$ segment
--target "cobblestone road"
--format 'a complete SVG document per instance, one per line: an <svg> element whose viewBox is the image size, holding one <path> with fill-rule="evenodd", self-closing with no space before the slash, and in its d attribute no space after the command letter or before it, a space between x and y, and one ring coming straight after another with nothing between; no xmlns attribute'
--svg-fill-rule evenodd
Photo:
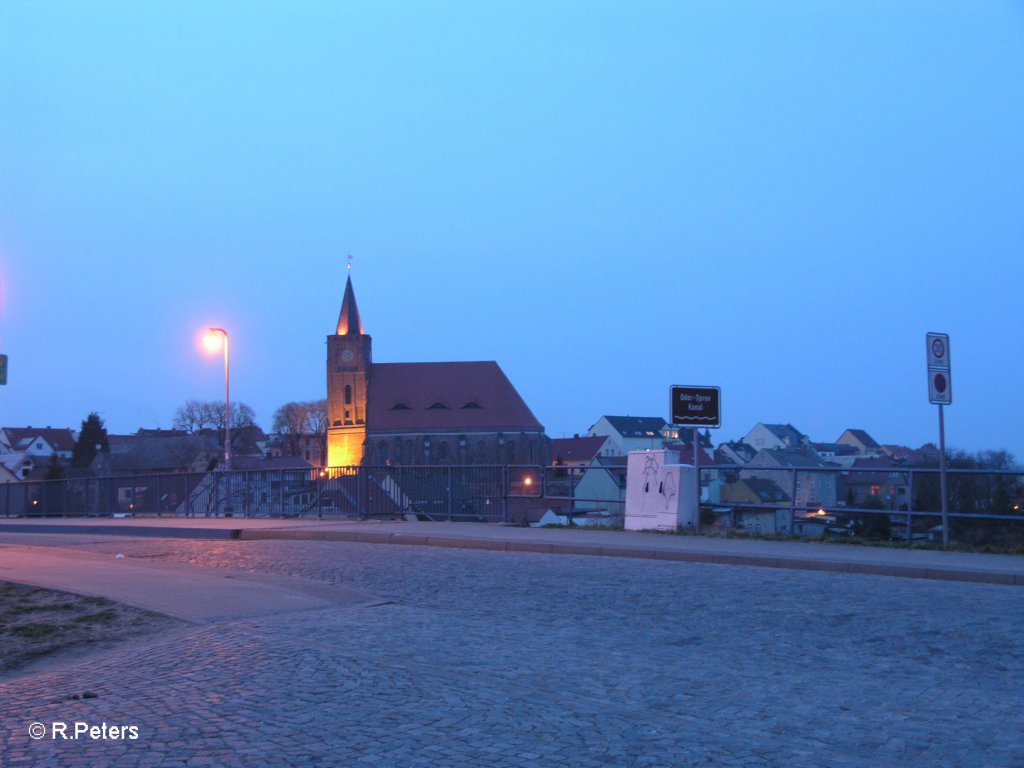
<svg viewBox="0 0 1024 768"><path fill-rule="evenodd" d="M787 766L970 766L1024 766L1024 605L1018 588L853 575L594 557L557 556L323 542L124 541L87 544L92 550L191 563L196 566L278 573L351 584L391 601L371 608L340 608L210 624L121 649L114 655L0 684L0 763L4 766ZM135 741L29 739L29 724L56 721L137 725L140 737Z"/></svg>

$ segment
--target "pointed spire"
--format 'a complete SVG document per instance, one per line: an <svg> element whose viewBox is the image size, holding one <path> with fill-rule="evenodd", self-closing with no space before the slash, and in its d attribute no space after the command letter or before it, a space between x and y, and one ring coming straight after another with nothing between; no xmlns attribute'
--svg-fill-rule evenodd
<svg viewBox="0 0 1024 768"><path fill-rule="evenodd" d="M337 327L337 335L365 335L358 309L350 276L348 276L343 301Z"/></svg>

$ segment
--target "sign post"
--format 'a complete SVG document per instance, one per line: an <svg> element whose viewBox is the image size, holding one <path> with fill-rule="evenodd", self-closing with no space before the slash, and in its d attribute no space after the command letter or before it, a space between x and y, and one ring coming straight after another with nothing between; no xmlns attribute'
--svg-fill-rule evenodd
<svg viewBox="0 0 1024 768"><path fill-rule="evenodd" d="M721 422L720 404L721 406L720 387L704 387L675 385L670 387L670 423L675 426L693 426L693 444L696 494L696 524L699 531L701 498L699 426L718 428Z"/></svg>
<svg viewBox="0 0 1024 768"><path fill-rule="evenodd" d="M927 333L926 338L926 347L929 394L929 402L938 405L939 436L940 493L942 520L942 539L943 549L949 546L949 531L944 424L944 406L952 403L951 370L949 347L949 335L940 333Z"/></svg>

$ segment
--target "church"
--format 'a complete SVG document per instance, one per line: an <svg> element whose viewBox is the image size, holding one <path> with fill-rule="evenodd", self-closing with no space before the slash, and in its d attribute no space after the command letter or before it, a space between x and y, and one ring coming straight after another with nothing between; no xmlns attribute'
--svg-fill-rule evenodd
<svg viewBox="0 0 1024 768"><path fill-rule="evenodd" d="M551 452L545 430L495 361L455 362L373 363L371 338L364 330L349 274L335 333L327 336L327 455L329 467L365 465L444 465L546 464Z"/></svg>

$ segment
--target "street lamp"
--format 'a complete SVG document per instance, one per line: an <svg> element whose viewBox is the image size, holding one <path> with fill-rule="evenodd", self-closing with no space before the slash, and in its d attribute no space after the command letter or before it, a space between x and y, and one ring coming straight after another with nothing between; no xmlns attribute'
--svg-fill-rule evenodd
<svg viewBox="0 0 1024 768"><path fill-rule="evenodd" d="M224 462L226 485L226 500L224 512L224 517L233 517L231 478L231 451L230 428L230 395L229 336L226 329L211 327L204 338L205 347L211 352L217 351L223 340L225 383L225 429Z"/></svg>
<svg viewBox="0 0 1024 768"><path fill-rule="evenodd" d="M221 328L210 327L203 341L208 351L215 352L219 349L223 339L225 383L225 443L224 450L225 470L231 470L230 417L229 337L227 331Z"/></svg>

